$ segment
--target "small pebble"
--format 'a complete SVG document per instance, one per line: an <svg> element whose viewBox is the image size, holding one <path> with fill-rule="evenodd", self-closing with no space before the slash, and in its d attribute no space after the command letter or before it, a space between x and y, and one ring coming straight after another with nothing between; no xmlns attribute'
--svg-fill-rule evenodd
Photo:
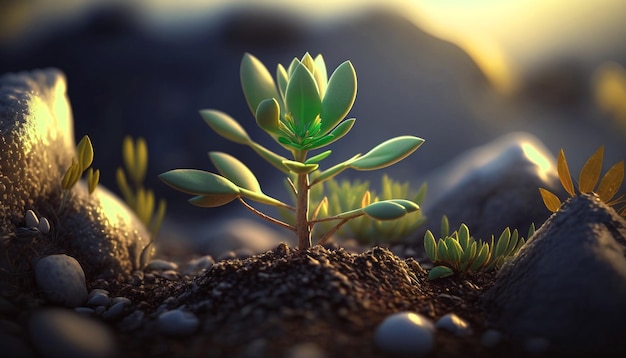
<svg viewBox="0 0 626 358"><path fill-rule="evenodd" d="M130 314L123 318L121 322L117 325L123 332L127 332L135 330L141 327L143 322L143 319L145 315L143 311L139 310L135 310Z"/></svg>
<svg viewBox="0 0 626 358"><path fill-rule="evenodd" d="M87 305L91 307L100 306L107 306L111 303L111 299L109 298L108 293L106 294L102 292L95 292L94 294L90 294L90 296L87 302Z"/></svg>
<svg viewBox="0 0 626 358"><path fill-rule="evenodd" d="M388 316L376 329L374 338L377 346L382 350L389 353L398 354L404 354L416 356L421 356L429 354L434 349L434 340L435 328L432 322L423 316L413 312L401 312Z"/></svg>
<svg viewBox="0 0 626 358"><path fill-rule="evenodd" d="M102 318L105 320L110 321L120 319L126 306L127 305L123 302L119 302L115 304L114 304L110 307L102 314Z"/></svg>
<svg viewBox="0 0 626 358"><path fill-rule="evenodd" d="M120 302L124 302L123 303L128 306L133 302L131 300L125 297L116 297L111 300L112 305L113 304L116 304Z"/></svg>
<svg viewBox="0 0 626 358"><path fill-rule="evenodd" d="M74 308L74 311L82 315L87 316L91 316L95 314L95 310L93 308L85 307L78 307Z"/></svg>
<svg viewBox="0 0 626 358"><path fill-rule="evenodd" d="M440 318L435 325L438 328L446 330L458 336L467 336L472 334L472 330L469 324L465 321L453 313L448 313Z"/></svg>
<svg viewBox="0 0 626 358"><path fill-rule="evenodd" d="M164 260L158 259L154 259L146 266L146 270L149 271L160 271L173 270L177 270L178 266L176 263Z"/></svg>
<svg viewBox="0 0 626 358"><path fill-rule="evenodd" d="M172 336L188 336L194 333L197 329L199 325L199 320L193 313L184 311L181 309L170 310L159 315L157 323L160 332Z"/></svg>
<svg viewBox="0 0 626 358"><path fill-rule="evenodd" d="M202 270L206 270L210 268L215 262L215 261L211 255L206 255L199 258L191 260L186 268L183 273L188 274L193 274L201 272Z"/></svg>
<svg viewBox="0 0 626 358"><path fill-rule="evenodd" d="M35 277L37 285L47 299L51 303L63 305L70 308L74 308L84 303L88 297L84 271L77 260L70 256L63 254L45 256L36 262L35 267Z"/></svg>

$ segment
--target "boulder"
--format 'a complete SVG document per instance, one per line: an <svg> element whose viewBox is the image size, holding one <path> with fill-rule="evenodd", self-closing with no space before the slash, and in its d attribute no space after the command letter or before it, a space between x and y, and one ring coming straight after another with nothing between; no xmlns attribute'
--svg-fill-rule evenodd
<svg viewBox="0 0 626 358"><path fill-rule="evenodd" d="M440 222L443 215L448 217L451 230L458 228L462 222L468 225L473 236L479 239L488 239L493 235L497 236L507 227L519 230L524 238L531 224L541 225L549 215L549 211L544 206L538 188L542 187L557 193L558 178L553 156L536 137L528 133L515 132L503 136L491 142L463 154L425 179L428 184L428 192L425 200L421 207L423 213L427 218L427 222L419 231L417 237L420 243L426 228L438 235Z"/></svg>
<svg viewBox="0 0 626 358"><path fill-rule="evenodd" d="M518 340L527 342L538 339L546 340L551 348L566 354L591 354L605 356L624 355L626 351L626 327L624 323L626 312L626 221L594 195L580 194L566 202L559 211L549 218L513 259L498 272L495 284L485 295L483 301L489 323Z"/></svg>
<svg viewBox="0 0 626 358"><path fill-rule="evenodd" d="M2 249L8 254L0 256L0 272L8 273L7 277L15 277L17 273L32 272L31 263L37 258L49 255L63 253L76 258L84 269L87 279L111 276L129 272L138 268L140 253L149 241L149 234L131 210L112 193L100 186L90 195L83 181L66 192L66 202L61 206L62 192L61 181L65 172L76 155L71 107L66 94L66 81L63 73L56 69L45 69L0 76L0 233ZM46 217L50 224L49 232L28 227L25 216L28 210L32 210L40 218ZM99 153L107 153L106 148L95 148L96 167Z"/></svg>

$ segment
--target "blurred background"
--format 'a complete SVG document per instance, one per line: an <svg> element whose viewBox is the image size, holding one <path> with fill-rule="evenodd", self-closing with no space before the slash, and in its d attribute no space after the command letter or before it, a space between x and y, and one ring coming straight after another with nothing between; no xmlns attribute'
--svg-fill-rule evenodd
<svg viewBox="0 0 626 358"><path fill-rule="evenodd" d="M451 0L320 0L316 1L284 0L124 0L3 0L0 10L0 74L55 66L66 74L75 123L75 138L90 135L96 152L94 166L102 170L102 183L116 192L115 170L121 163L121 142L126 134L146 137L150 153L148 185L168 201L168 217L173 220L198 219L211 221L225 215L250 215L234 203L224 209L198 209L186 203L187 196L166 187L155 176L174 167L213 170L206 154L213 149L228 152L242 159L256 172L267 193L283 198L282 177L247 148L226 142L213 133L197 114L201 108L215 108L230 114L249 131L254 139L272 149L281 149L257 128L244 100L239 83L239 63L245 51L254 54L274 73L277 63L289 64L293 57L322 53L330 71L349 58L357 71L359 86L356 102L349 116L358 118L354 128L343 140L332 146L333 154L323 164L329 166L370 148L390 137L407 134L426 138L426 143L408 159L385 170L394 180L409 180L416 189L430 173L466 151L515 130L537 135L555 157L561 147L565 150L572 172L577 174L584 162L600 145L605 145L605 169L626 156L626 2L619 0L524 0L508 1L486 0L459 1ZM377 185L382 172L346 172L345 177L366 177Z"/></svg>

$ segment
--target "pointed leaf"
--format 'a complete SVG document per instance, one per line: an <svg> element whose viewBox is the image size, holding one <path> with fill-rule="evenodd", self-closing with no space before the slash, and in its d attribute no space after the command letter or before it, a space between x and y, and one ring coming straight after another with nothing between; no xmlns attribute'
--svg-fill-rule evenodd
<svg viewBox="0 0 626 358"><path fill-rule="evenodd" d="M307 174L318 169L319 165L317 164L307 164L295 161L287 160L285 160L281 163L286 167L292 172L296 173L297 174Z"/></svg>
<svg viewBox="0 0 626 358"><path fill-rule="evenodd" d="M282 163L288 159L272 152L259 144L254 142L250 142L249 144L252 149L260 156L275 167L280 170L285 174L289 174L289 169Z"/></svg>
<svg viewBox="0 0 626 358"><path fill-rule="evenodd" d="M563 149L561 149L559 153L557 167L558 175L560 179L561 183L565 190L569 193L571 197L575 196L575 192L574 187L571 176L565 156ZM544 201L545 203L545 198Z"/></svg>
<svg viewBox="0 0 626 358"><path fill-rule="evenodd" d="M453 275L454 271L450 268L446 266L435 266L429 271L428 276L429 280L433 280L441 278L445 278Z"/></svg>
<svg viewBox="0 0 626 358"><path fill-rule="evenodd" d="M315 164L324 159L328 157L332 152L331 150L327 150L310 158L305 161L305 164Z"/></svg>
<svg viewBox="0 0 626 358"><path fill-rule="evenodd" d="M437 244L435 239L431 231L427 230L424 237L424 246L426 254L427 254L431 261L436 262L437 260Z"/></svg>
<svg viewBox="0 0 626 358"><path fill-rule="evenodd" d="M463 250L458 241L450 237L446 238L446 245L448 249L448 256L449 262L455 265L455 266L459 264Z"/></svg>
<svg viewBox="0 0 626 358"><path fill-rule="evenodd" d="M399 218L407 214L407 212L405 207L397 203L389 201L379 201L371 204L364 208L363 207L363 212L368 216L377 220L391 220Z"/></svg>
<svg viewBox="0 0 626 358"><path fill-rule="evenodd" d="M315 185L323 182L328 179L332 178L350 167L350 164L361 156L358 154L353 157L341 163L339 163L332 167L320 173L317 178L313 181L311 185Z"/></svg>
<svg viewBox="0 0 626 358"><path fill-rule="evenodd" d="M470 270L475 271L482 267L488 260L489 258L489 245L485 243L482 243L480 249L479 249L475 259L470 266Z"/></svg>
<svg viewBox="0 0 626 358"><path fill-rule="evenodd" d="M90 166L93 160L94 154L93 147L89 137L85 134L77 146L78 162L80 165L80 170L81 174Z"/></svg>
<svg viewBox="0 0 626 358"><path fill-rule="evenodd" d="M98 170L93 171L93 168L89 168L87 175L88 190L89 194L92 194L95 190L98 184L100 177L100 171Z"/></svg>
<svg viewBox="0 0 626 358"><path fill-rule="evenodd" d="M499 238L495 248L495 252L494 256L499 257L503 255L508 247L511 234L510 229L507 227L502 233Z"/></svg>
<svg viewBox="0 0 626 358"><path fill-rule="evenodd" d="M278 64L277 69L277 81L278 87L282 101L284 102L285 100L285 95L288 82L288 74L285 68L280 64Z"/></svg>
<svg viewBox="0 0 626 358"><path fill-rule="evenodd" d="M310 71L304 65L300 63L296 67L289 81L286 92L286 103L287 111L292 113L297 123L299 122L307 125L313 122L320 113L321 109L321 102L317 85Z"/></svg>
<svg viewBox="0 0 626 358"><path fill-rule="evenodd" d="M313 72L315 79L316 83L317 83L320 95L320 98L323 98L327 87L328 79L327 71L325 63L323 56L320 54L315 57L315 71Z"/></svg>
<svg viewBox="0 0 626 358"><path fill-rule="evenodd" d="M539 188L540 193L542 197L544 204L550 212L557 212L559 209L561 205L560 199L555 195L549 191L543 188Z"/></svg>
<svg viewBox="0 0 626 358"><path fill-rule="evenodd" d="M357 170L371 170L380 169L391 165L405 158L416 150L424 141L423 139L411 136L400 136L388 140L375 147L367 153L351 163L351 167Z"/></svg>
<svg viewBox="0 0 626 358"><path fill-rule="evenodd" d="M391 202L403 206L407 213L408 213L414 212L420 210L420 208L418 204L409 200L403 199L389 199L384 201L389 202Z"/></svg>
<svg viewBox="0 0 626 358"><path fill-rule="evenodd" d="M604 146L601 146L587 161L584 165L579 174L578 184L579 186L579 191L582 193L588 193L593 191L595 186L599 179L601 173L604 149Z"/></svg>
<svg viewBox="0 0 626 358"><path fill-rule="evenodd" d="M273 79L270 73L262 62L252 55L248 53L246 53L243 58L240 67L240 75L242 88L248 105L253 115L255 115L257 107L263 100L273 98L278 99L280 98Z"/></svg>
<svg viewBox="0 0 626 358"><path fill-rule="evenodd" d="M445 237L449 235L449 223L448 219L446 215L443 215L441 220L440 229L440 233L442 237Z"/></svg>
<svg viewBox="0 0 626 358"><path fill-rule="evenodd" d="M369 190L366 190L361 200L361 204L360 207L363 208L371 204L371 194Z"/></svg>
<svg viewBox="0 0 626 358"><path fill-rule="evenodd" d="M470 240L470 236L469 229L466 224L461 224L458 234L458 237L459 243L463 249L467 249L469 245Z"/></svg>
<svg viewBox="0 0 626 358"><path fill-rule="evenodd" d="M290 208L290 206L274 198L262 193L250 191L242 188L240 188L240 195L245 198L264 204L279 207L283 207Z"/></svg>
<svg viewBox="0 0 626 358"><path fill-rule="evenodd" d="M606 173L603 177L599 185L597 192L598 195L603 202L607 203L616 195L620 188L623 181L624 175L624 161L620 161L611 167Z"/></svg>
<svg viewBox="0 0 626 358"><path fill-rule="evenodd" d="M173 188L186 193L197 195L220 194L239 194L240 190L236 185L229 180L219 175L201 170L191 169L176 169L160 174L159 177L162 181Z"/></svg>
<svg viewBox="0 0 626 358"><path fill-rule="evenodd" d="M335 70L328 81L326 90L323 96L321 113L322 123L321 133L325 134L337 125L349 112L355 100L357 91L357 80L356 73L350 61L346 61L339 66Z"/></svg>
<svg viewBox="0 0 626 358"><path fill-rule="evenodd" d="M220 152L210 152L209 155L210 159L222 176L229 180L234 184L245 189L256 192L262 192L258 180L248 167L236 158L228 154Z"/></svg>
<svg viewBox="0 0 626 358"><path fill-rule="evenodd" d="M222 112L214 110L200 110L200 114L208 125L217 133L221 136L236 143L243 144L249 144L251 141L246 131L240 126L238 122L228 115Z"/></svg>
<svg viewBox="0 0 626 358"><path fill-rule="evenodd" d="M147 144L144 138L140 137L135 141L135 149L134 153L135 157L134 163L135 165L133 170L134 180L138 185L142 183L144 179L147 170L148 162L148 153Z"/></svg>
<svg viewBox="0 0 626 358"><path fill-rule="evenodd" d="M448 253L448 249L446 244L444 240L443 239L439 239L437 243L437 247L438 253L437 251L437 256L440 261L446 262L449 260Z"/></svg>
<svg viewBox="0 0 626 358"><path fill-rule="evenodd" d="M191 204L196 206L203 207L218 207L226 204L231 202L239 196L239 194L229 193L224 194L208 194L194 197L188 200Z"/></svg>
<svg viewBox="0 0 626 358"><path fill-rule="evenodd" d="M354 124L356 120L355 118L351 118L346 120L342 122L337 126L328 134L321 138L330 137L328 141L324 141L322 145L318 144L311 146L310 150L316 149L330 144L335 142L343 137L350 131Z"/></svg>
<svg viewBox="0 0 626 358"><path fill-rule="evenodd" d="M62 180L62 187L64 190L68 190L72 188L76 183L79 179L82 173L81 166L75 159L72 159L72 163L70 167L66 171Z"/></svg>

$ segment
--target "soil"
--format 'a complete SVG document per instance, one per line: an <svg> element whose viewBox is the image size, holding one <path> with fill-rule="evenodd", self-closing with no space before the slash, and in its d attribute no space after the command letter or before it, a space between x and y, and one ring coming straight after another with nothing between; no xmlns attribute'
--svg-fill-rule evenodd
<svg viewBox="0 0 626 358"><path fill-rule="evenodd" d="M516 343L505 340L494 348L486 348L479 341L486 328L480 297L494 283L495 273L480 273L429 281L425 270L412 258L402 259L387 249L376 247L361 254L350 253L341 248L315 246L306 250L299 250L281 244L274 250L247 258L220 261L196 276L180 276L175 279L163 275L150 273L131 280L100 280L89 283L90 289L101 288L108 290L111 297L124 296L134 303L130 311L140 310L145 314L141 325L129 324L127 319L112 323L121 343L121 355L128 357L282 357L299 356L346 357L390 357L374 345L374 331L384 318L396 312L411 311L422 314L434 322L446 313L455 313L471 325L473 334L462 338L439 328L436 335L436 347L430 357L520 357L525 355ZM157 331L156 318L163 310L178 307L194 312L201 322L199 331L189 337L168 337Z"/></svg>

